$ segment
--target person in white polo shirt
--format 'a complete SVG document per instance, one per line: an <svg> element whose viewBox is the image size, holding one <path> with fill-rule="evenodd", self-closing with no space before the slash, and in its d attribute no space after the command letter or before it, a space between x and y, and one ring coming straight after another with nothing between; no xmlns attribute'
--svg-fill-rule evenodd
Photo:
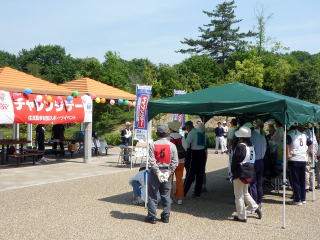
<svg viewBox="0 0 320 240"><path fill-rule="evenodd" d="M312 145L312 142L305 133L302 125L298 125L298 127L294 127L288 132L287 137L286 153L288 161L288 168L290 172L292 188L293 188L294 198L293 202L290 202L290 204L299 206L306 203L306 192L305 188L306 178L305 173L306 169L307 157L308 148Z"/></svg>

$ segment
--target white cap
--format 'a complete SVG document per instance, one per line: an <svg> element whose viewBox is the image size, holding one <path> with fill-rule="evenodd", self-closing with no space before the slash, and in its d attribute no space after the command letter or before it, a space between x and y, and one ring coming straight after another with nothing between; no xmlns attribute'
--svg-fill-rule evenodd
<svg viewBox="0 0 320 240"><path fill-rule="evenodd" d="M250 138L251 136L251 129L245 126L243 126L239 128L240 129L236 131L235 134L236 137L245 138Z"/></svg>
<svg viewBox="0 0 320 240"><path fill-rule="evenodd" d="M221 123L225 124L228 122L224 121Z"/></svg>

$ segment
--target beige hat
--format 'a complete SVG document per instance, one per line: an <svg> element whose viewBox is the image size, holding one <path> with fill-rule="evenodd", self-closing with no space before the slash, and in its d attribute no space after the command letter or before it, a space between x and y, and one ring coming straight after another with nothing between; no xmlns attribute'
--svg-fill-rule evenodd
<svg viewBox="0 0 320 240"><path fill-rule="evenodd" d="M168 125L169 129L170 129L176 132L179 132L180 126L180 122L177 120L173 120L173 121L168 123Z"/></svg>
<svg viewBox="0 0 320 240"><path fill-rule="evenodd" d="M126 122L125 125L128 126L133 125L129 122Z"/></svg>

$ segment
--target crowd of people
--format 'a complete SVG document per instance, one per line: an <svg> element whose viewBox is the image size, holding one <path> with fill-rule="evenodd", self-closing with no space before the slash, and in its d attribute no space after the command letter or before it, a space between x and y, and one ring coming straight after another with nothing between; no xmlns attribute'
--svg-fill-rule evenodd
<svg viewBox="0 0 320 240"><path fill-rule="evenodd" d="M247 222L247 214L257 214L258 219L262 219L262 202L264 191L264 186L275 178L280 178L282 173L283 149L284 130L281 124L275 120L264 122L260 120L232 119L229 126L224 122L215 128L216 138L216 153L220 150L222 154L227 153L229 158L228 167L228 178L233 184L235 205L237 213L234 217L234 221ZM150 170L148 188L142 191L148 191L148 214L145 221L153 224L156 223L156 211L158 203L162 200L163 210L160 221L167 223L169 220L172 200L182 205L183 200L188 193L194 181L195 182L192 196L197 198L201 195L206 180L205 169L207 158L207 150L204 124L200 121L195 128L191 121L185 122L186 136L180 133L180 124L178 120L157 126L157 134L158 140L150 144L149 153ZM320 177L319 179L318 145L315 133L307 126L293 125L287 132L285 148L288 169L288 180L293 192L293 199L289 204L300 206L306 203L306 192L314 189L319 189ZM146 176L145 172L139 173L140 177L135 192L136 197L135 203L140 204L145 201L140 193L144 183L142 176ZM313 156L316 161L316 171L317 185L313 187L311 179L312 167L311 160ZM173 190L173 180L174 176L176 180L175 194ZM132 185L137 184L131 182L138 178L134 176L130 181ZM183 182L184 168L187 173ZM146 170L142 167L141 172Z"/></svg>

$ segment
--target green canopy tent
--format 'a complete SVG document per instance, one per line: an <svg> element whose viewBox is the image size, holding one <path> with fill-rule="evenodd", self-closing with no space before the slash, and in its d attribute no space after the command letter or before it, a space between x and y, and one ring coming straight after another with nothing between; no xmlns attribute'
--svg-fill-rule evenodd
<svg viewBox="0 0 320 240"><path fill-rule="evenodd" d="M210 118L215 115L222 116L240 116L250 114L264 119L271 118L275 118L284 125L290 126L294 123L301 123L316 122L316 111L320 111L320 106L304 101L282 95L269 91L249 86L241 83L236 82L215 87L208 88L187 94L158 100L151 101L148 106L148 114L150 119L160 113L181 113L204 116L206 118Z"/></svg>
<svg viewBox="0 0 320 240"><path fill-rule="evenodd" d="M320 121L320 106L308 102L250 86L241 83L235 82L229 84L213 87L182 95L153 101L148 104L148 116L150 120L160 113L180 113L198 115L207 120L213 116L248 116L265 119L274 118L284 125L285 135L284 133L283 147L284 151L283 156L283 182L286 182L286 156L285 152L286 146L286 133L287 127L295 123L314 123ZM283 184L283 229L286 225L285 220L285 184Z"/></svg>

